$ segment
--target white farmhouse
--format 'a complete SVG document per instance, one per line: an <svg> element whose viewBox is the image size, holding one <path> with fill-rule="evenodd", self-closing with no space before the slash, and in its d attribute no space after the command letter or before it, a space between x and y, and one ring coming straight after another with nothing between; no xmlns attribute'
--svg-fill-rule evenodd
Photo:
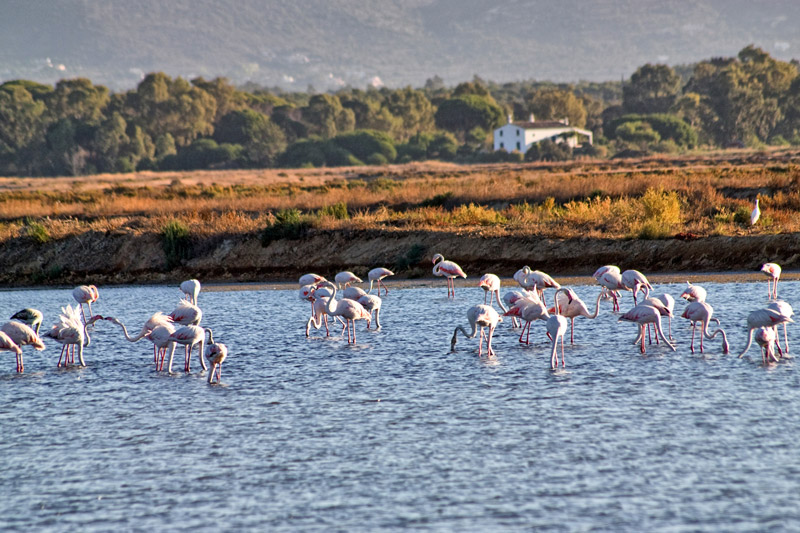
<svg viewBox="0 0 800 533"><path fill-rule="evenodd" d="M536 121L532 114L529 121L513 122L510 115L508 123L494 130L493 137L495 151L503 149L509 152L518 151L524 154L534 144L544 140L549 139L557 143L564 142L573 148L578 147L580 138L588 138L589 145L593 143L593 135L591 131L569 126L568 119L563 119L559 121Z"/></svg>

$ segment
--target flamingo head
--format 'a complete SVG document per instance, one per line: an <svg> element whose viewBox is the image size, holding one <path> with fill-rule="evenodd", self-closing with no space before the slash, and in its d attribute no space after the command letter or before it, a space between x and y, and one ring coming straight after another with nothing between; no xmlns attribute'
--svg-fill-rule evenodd
<svg viewBox="0 0 800 533"><path fill-rule="evenodd" d="M432 259L432 263L435 264L439 261L441 261L445 258L442 256L443 255L438 253L434 255Z"/></svg>

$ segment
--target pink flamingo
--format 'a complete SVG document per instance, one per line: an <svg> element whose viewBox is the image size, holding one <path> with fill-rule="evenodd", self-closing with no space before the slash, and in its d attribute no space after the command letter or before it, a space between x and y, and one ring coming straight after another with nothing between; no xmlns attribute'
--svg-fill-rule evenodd
<svg viewBox="0 0 800 533"><path fill-rule="evenodd" d="M341 295L343 299L357 300L368 293L362 289L358 287L351 287L344 288L342 291Z"/></svg>
<svg viewBox="0 0 800 533"><path fill-rule="evenodd" d="M621 274L612 270L610 270L600 275L597 281L601 286L607 290L613 301L613 311L620 311L619 300L617 296L617 292L623 290L628 290L622 281Z"/></svg>
<svg viewBox="0 0 800 533"><path fill-rule="evenodd" d="M356 344L355 320L364 319L369 322L372 319L370 313L366 311L362 305L356 301L347 299L343 299L337 302L335 298L337 290L335 285L326 281L327 286L331 287L332 291L332 295L324 304L324 308L326 313L332 316L341 317L345 319L345 326L343 330L348 329L348 343Z"/></svg>
<svg viewBox="0 0 800 533"><path fill-rule="evenodd" d="M777 325L789 322L794 322L789 314L784 310L773 308L767 308L756 310L750 313L747 318L748 331L748 340L745 347L738 357L743 357L749 349L752 343L754 331L762 327L775 329L777 338ZM778 351L780 352L780 345L777 344ZM787 342L787 352L788 350L788 340Z"/></svg>
<svg viewBox="0 0 800 533"><path fill-rule="evenodd" d="M760 346L762 354L762 364L768 364L772 362L778 362L779 360L775 352L776 348L776 334L774 328L764 327L760 327L755 332L755 337L756 343Z"/></svg>
<svg viewBox="0 0 800 533"><path fill-rule="evenodd" d="M596 280L600 278L604 274L607 272L613 272L617 274L621 274L620 268L615 265L604 265L606 266L599 267L592 276Z"/></svg>
<svg viewBox="0 0 800 533"><path fill-rule="evenodd" d="M311 316L314 317L315 316L314 303L313 305L314 299L313 293L315 289L315 285L304 285L300 287L298 296L300 300L310 302L311 306Z"/></svg>
<svg viewBox="0 0 800 533"><path fill-rule="evenodd" d="M495 353L491 346L492 337L497 324L503 320L494 308L488 305L481 304L469 308L467 312L467 318L471 328L470 334L461 326L457 326L451 339L451 352L455 351L455 347L457 342L457 334L460 330L462 335L470 339L475 337L477 333L478 327L480 327L479 354L477 355L482 356L482 347L484 339L486 339L487 353L487 357L494 357ZM484 336L484 328L489 327L488 335Z"/></svg>
<svg viewBox="0 0 800 533"><path fill-rule="evenodd" d="M523 285L526 276L532 271L529 266L526 265L514 273L513 278L521 287L525 288Z"/></svg>
<svg viewBox="0 0 800 533"><path fill-rule="evenodd" d="M529 344L530 327L533 321L538 320L545 320L550 317L549 313L546 307L537 296L524 298L517 301L508 311L504 313L504 316L517 316L520 320L525 322L520 335L519 342ZM522 340L523 335L525 335L527 329L527 336L525 341Z"/></svg>
<svg viewBox="0 0 800 533"><path fill-rule="evenodd" d="M693 285L687 281L687 287L680 296L680 297L685 299L689 302L705 302L707 295L707 291L702 287L698 285Z"/></svg>
<svg viewBox="0 0 800 533"><path fill-rule="evenodd" d="M596 302L596 309L592 314L586 305L572 289L562 287L555 292L555 302L558 308L553 307L550 311L560 315L570 320L570 335L571 339L570 343L574 345L574 320L579 316L583 316L592 319L596 318L599 314L599 308L600 302L603 297L602 291L598 296Z"/></svg>
<svg viewBox="0 0 800 533"><path fill-rule="evenodd" d="M171 324L172 322L169 316L162 312L156 312L148 319L136 336L131 337L124 323L115 317L107 317L104 319L118 325L122 328L124 337L130 342L137 342L143 338L157 326L162 325ZM154 363L158 363L158 352L156 347L154 344Z"/></svg>
<svg viewBox="0 0 800 533"><path fill-rule="evenodd" d="M437 276L443 276L447 279L448 294L448 298L455 298L454 287L454 278L457 277L467 278L466 274L459 265L452 261L446 261L441 254L438 253L433 256L433 262L434 266L433 270L433 274Z"/></svg>
<svg viewBox="0 0 800 533"><path fill-rule="evenodd" d="M501 307L505 313L519 300L528 296L528 294L518 290L507 291L503 296L503 301L506 305ZM520 327L516 316L512 316L512 328Z"/></svg>
<svg viewBox="0 0 800 533"><path fill-rule="evenodd" d="M557 290L562 286L546 273L536 270L537 271L532 271L527 274L524 279L524 287L527 288L535 285L535 290L539 292L539 296L544 304L547 305L544 296L544 290L548 288L553 288Z"/></svg>
<svg viewBox="0 0 800 533"><path fill-rule="evenodd" d="M218 384L221 380L221 366L225 359L227 358L228 350L226 345L221 343L215 343L213 337L213 331L209 328L206 329L208 335L208 343L205 350L205 355L211 364L209 375L208 383L212 383L216 368L217 380Z"/></svg>
<svg viewBox="0 0 800 533"><path fill-rule="evenodd" d="M57 342L62 344L62 348L57 367L61 367L61 360L65 355L66 349L65 366L71 361L74 361L74 356L75 346L77 346L80 365L86 366L83 356L83 350L85 346L89 346L91 340L87 329L90 325L104 318L99 315L92 316L84 325L81 320L81 315L78 311L78 307L73 308L69 305L61 310L63 311L59 317L59 322L53 325L50 331L43 333L45 337L53 338ZM73 354L70 360L70 350Z"/></svg>
<svg viewBox="0 0 800 533"><path fill-rule="evenodd" d="M498 303L500 303L500 298L499 291L501 282L499 277L495 274L487 273L482 276L479 281L478 286L485 291L484 298L484 304L486 304L487 295L489 297L489 301L488 305L491 305L494 297L496 296Z"/></svg>
<svg viewBox="0 0 800 533"><path fill-rule="evenodd" d="M187 298L192 304L197 305L198 296L201 289L201 285L198 279L191 279L184 281L180 284L180 291L185 294Z"/></svg>
<svg viewBox="0 0 800 533"><path fill-rule="evenodd" d="M637 340L641 338L641 353L646 353L645 346L645 328L647 324L655 324L657 332L668 346L675 352L675 346L671 344L664 334L661 325L661 313L654 307L647 305L637 305L618 318L618 321L623 321L636 322L640 328L640 334Z"/></svg>
<svg viewBox="0 0 800 533"><path fill-rule="evenodd" d="M568 324L566 317L558 314L550 316L547 320L546 325L547 331L552 340L551 363L551 370L557 369L558 365L557 345L560 337L561 343L561 362L562 368L565 367L564 350L564 338Z"/></svg>
<svg viewBox="0 0 800 533"><path fill-rule="evenodd" d="M202 318L202 310L197 306L186 299L182 299L179 304L168 316L173 322L184 325L199 325Z"/></svg>
<svg viewBox="0 0 800 533"><path fill-rule="evenodd" d="M640 272L636 270L627 270L621 273L621 279L626 291L627 290L633 292L634 305L637 305L637 292L646 288L648 291L652 290L652 286L644 275Z"/></svg>
<svg viewBox="0 0 800 533"><path fill-rule="evenodd" d="M721 333L723 341L722 344L723 354L729 353L729 346L725 331L719 326L713 333L709 332L709 322L712 320L713 310L712 306L705 302L690 302L687 306L681 316L690 320L692 327L692 338L690 348L691 352L694 353L694 341L696 326L698 322L701 324L700 347L700 352L703 353L703 337L712 339Z"/></svg>
<svg viewBox="0 0 800 533"><path fill-rule="evenodd" d="M162 371L167 350L169 349L170 353L169 358L168 372L172 373L172 364L176 347L176 343L170 339L176 328L172 322L158 325L145 335L145 338L151 341L157 354L160 355L160 359L156 363L156 371Z"/></svg>
<svg viewBox="0 0 800 533"><path fill-rule="evenodd" d="M781 321L783 325L785 346L786 353L789 352L788 340L786 324L793 315L794 314L791 305L784 301L780 300L776 300L768 304L765 308L777 313L781 317ZM776 337L776 342L778 342L778 348L781 347Z"/></svg>
<svg viewBox="0 0 800 533"><path fill-rule="evenodd" d="M16 370L18 374L24 371L23 357L21 348L4 332L0 331L0 351L13 351L16 356Z"/></svg>
<svg viewBox="0 0 800 533"><path fill-rule="evenodd" d="M379 317L382 304L382 300L379 296L368 294L366 294L355 300L362 305L366 311L372 316L374 312L374 319L376 326L376 330L381 328ZM370 320L367 323L367 329L370 329Z"/></svg>
<svg viewBox="0 0 800 533"><path fill-rule="evenodd" d="M177 344L185 345L185 372L190 372L190 362L192 350L196 344L199 348L198 355L203 370L208 370L204 360L205 330L197 325L186 325L178 329L170 335L169 340ZM171 357L168 368L171 373L172 362L172 358Z"/></svg>
<svg viewBox="0 0 800 533"><path fill-rule="evenodd" d="M370 286L367 292L371 293L373 286L373 282L377 282L378 297L379 297L381 285L384 289L386 294L388 294L388 289L382 280L387 277L395 275L391 270L381 267L371 269L368 273L368 278L370 282Z"/></svg>
<svg viewBox="0 0 800 533"><path fill-rule="evenodd" d="M89 311L89 315L92 315L91 303L95 302L99 298L99 294L96 285L83 285L75 288L72 293L73 297L80 305L84 323L86 322L86 315L83 308L83 303L87 304Z"/></svg>
<svg viewBox="0 0 800 533"><path fill-rule="evenodd" d="M768 277L768 298L777 299L777 286L782 270L778 264L774 263L766 263L762 265L760 271Z"/></svg>
<svg viewBox="0 0 800 533"><path fill-rule="evenodd" d="M22 322L12 320L4 324L0 327L0 331L8 337L12 343L20 349L26 345L31 345L38 351L44 350L45 346L40 337L30 326ZM21 351L17 355L17 372L24 372L24 363ZM16 352L13 348L8 348L12 350Z"/></svg>
<svg viewBox="0 0 800 533"><path fill-rule="evenodd" d="M349 287L353 283L360 283L363 281L353 273L349 271L343 271L336 274L335 280L338 285L340 289Z"/></svg>
<svg viewBox="0 0 800 533"><path fill-rule="evenodd" d="M299 286L310 285L317 285L323 282L327 281L325 277L312 273L307 274L303 275L299 278Z"/></svg>

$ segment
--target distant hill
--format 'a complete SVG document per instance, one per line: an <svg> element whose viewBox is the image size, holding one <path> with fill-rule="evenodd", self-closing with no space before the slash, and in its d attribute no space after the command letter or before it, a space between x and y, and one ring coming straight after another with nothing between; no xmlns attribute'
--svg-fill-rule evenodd
<svg viewBox="0 0 800 533"><path fill-rule="evenodd" d="M783 61L800 56L800 3L796 0L769 0L763 3L741 0L393 0L299 0L295 2L263 0L0 0L0 81L23 78L51 83L59 78L83 76L116 89L134 87L143 73L161 70L172 76L226 76L238 84L249 80L267 86L279 85L291 90L305 90L309 83L321 90L348 84L358 87L380 82L395 87L409 84L417 87L436 74L450 86L476 76L499 82L528 79L564 81L621 79L649 61L679 65L717 56L732 56L751 42Z"/></svg>

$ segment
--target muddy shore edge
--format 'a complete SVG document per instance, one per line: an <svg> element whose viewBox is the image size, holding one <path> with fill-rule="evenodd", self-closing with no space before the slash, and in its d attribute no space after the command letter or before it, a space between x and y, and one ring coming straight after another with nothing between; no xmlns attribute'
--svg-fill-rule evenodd
<svg viewBox="0 0 800 533"><path fill-rule="evenodd" d="M537 236L489 236L476 232L438 232L365 230L361 231L313 231L299 239L281 239L264 244L258 234L193 237L186 255L171 267L160 235L92 232L39 244L23 236L6 242L0 250L0 288L73 285L84 283L111 285L144 284L168 284L195 277L207 284L285 284L296 286L295 280L304 273L313 272L330 277L343 270L349 270L364 278L369 269L380 265L394 270L393 283L422 284L432 282L431 258L436 252L460 264L470 277L461 284L473 284L483 273L490 272L507 278L524 265L547 272L557 279L588 278L598 266L617 263L623 269L634 268L651 276L675 277L680 280L713 275L725 280L758 279L760 266L765 262L776 262L784 268L783 279L800 279L800 233L769 235L718 236L688 239L639 240L629 239L550 239Z"/></svg>

